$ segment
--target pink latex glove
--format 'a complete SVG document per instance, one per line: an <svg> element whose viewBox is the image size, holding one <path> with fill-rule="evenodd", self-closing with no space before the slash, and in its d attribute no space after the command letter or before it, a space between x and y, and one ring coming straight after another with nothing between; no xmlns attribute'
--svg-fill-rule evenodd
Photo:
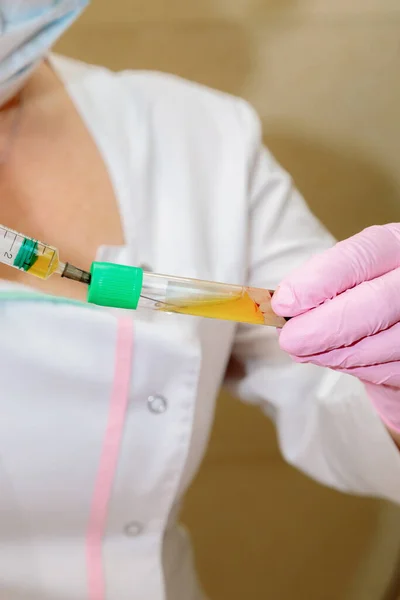
<svg viewBox="0 0 400 600"><path fill-rule="evenodd" d="M316 256L282 282L272 299L274 311L280 316L293 317L283 328L280 335L280 346L299 362L309 362L356 376L365 383L368 395L385 424L394 431L400 431L400 223L371 227Z"/></svg>

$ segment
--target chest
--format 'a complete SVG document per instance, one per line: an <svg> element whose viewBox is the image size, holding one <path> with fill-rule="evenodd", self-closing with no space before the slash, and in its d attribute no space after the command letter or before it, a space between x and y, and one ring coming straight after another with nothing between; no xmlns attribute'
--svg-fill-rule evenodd
<svg viewBox="0 0 400 600"><path fill-rule="evenodd" d="M0 197L4 199L0 208L0 222L16 230L57 247L63 260L87 269L95 258L98 247L103 244L121 245L124 241L117 202L108 170L91 135L69 99L61 97L59 112L64 118L51 120L45 127L27 114L22 120L19 135L14 144L8 162L0 167ZM55 277L46 282L31 277L28 283L26 274L0 265L0 278L23 282L52 294L82 298L85 292L79 285Z"/></svg>

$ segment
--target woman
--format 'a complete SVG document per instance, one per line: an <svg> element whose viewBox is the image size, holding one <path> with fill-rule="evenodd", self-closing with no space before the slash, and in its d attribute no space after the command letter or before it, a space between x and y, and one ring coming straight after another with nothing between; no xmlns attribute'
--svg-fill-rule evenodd
<svg viewBox="0 0 400 600"><path fill-rule="evenodd" d="M282 451L286 459L322 482L342 490L400 500L400 458L394 442L398 438L397 361L389 327L397 317L381 321L382 336L367 337L379 330L370 312L358 322L345 316L364 280L396 268L399 244L391 228L362 233L363 245L353 239L321 255L303 271L304 282L295 275L283 282L275 298L275 311L294 317L281 332L281 345L298 360L326 364L339 372L309 364L297 364L281 349L274 329L150 313L124 314L53 300L53 296L80 298L80 286L53 278L41 289L51 294L34 301L26 285L40 287L24 274L4 269L0 286L1 419L0 424L0 492L1 526L0 596L12 600L162 600L198 600L203 597L195 578L186 534L176 525L180 502L202 459L212 421L215 399L230 358L242 368L228 371L231 383L243 399L257 403L276 420ZM148 264L154 271L273 288L295 267L332 245L332 240L310 213L288 177L262 147L259 122L245 102L166 75L129 72L119 74L47 54L50 46L83 8L84 0L1 0L3 31L0 39L1 167L1 223L58 246L67 260L86 269L95 257L124 264ZM378 363L387 361L394 379L383 378ZM386 268L378 269L382 247L386 247ZM333 275L326 280L325 268L332 263ZM303 328L317 332L318 339L305 335ZM337 344L355 349L334 351ZM381 338L375 352L369 346Z"/></svg>

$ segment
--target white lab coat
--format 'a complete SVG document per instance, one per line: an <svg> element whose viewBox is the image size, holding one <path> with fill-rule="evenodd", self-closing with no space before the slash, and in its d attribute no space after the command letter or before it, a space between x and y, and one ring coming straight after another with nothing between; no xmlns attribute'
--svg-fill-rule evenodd
<svg viewBox="0 0 400 600"><path fill-rule="evenodd" d="M295 364L279 350L275 329L181 316L142 312L129 315L133 320L133 354L124 356L131 372L117 465L112 470L112 493L105 506L106 520L100 541L107 600L198 600L202 597L194 574L188 541L175 522L180 501L201 462L212 422L216 397L232 352L244 366L244 377L231 383L243 400L257 404L276 421L281 449L287 460L322 482L342 490L400 500L400 456L370 404L360 381L312 366ZM124 248L99 248L99 258L130 264L147 264L156 272L275 288L283 276L313 253L330 245L332 240L309 212L289 178L262 147L260 125L252 110L242 101L163 74L128 72L117 74L53 56L53 62L103 155L118 199L126 241ZM18 301L9 294L27 291L18 285L0 284L0 406L0 597L9 600L103 600L87 581L97 576L88 562L88 531L102 450L107 454L107 426L118 359L116 341L120 312L21 297Z"/></svg>

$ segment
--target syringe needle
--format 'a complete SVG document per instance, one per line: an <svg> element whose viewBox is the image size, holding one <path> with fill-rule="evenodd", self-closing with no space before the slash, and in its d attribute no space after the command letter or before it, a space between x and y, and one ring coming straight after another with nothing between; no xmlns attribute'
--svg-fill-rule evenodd
<svg viewBox="0 0 400 600"><path fill-rule="evenodd" d="M91 280L91 274L86 271L76 267L68 263L66 263L64 268L60 276L89 285Z"/></svg>

